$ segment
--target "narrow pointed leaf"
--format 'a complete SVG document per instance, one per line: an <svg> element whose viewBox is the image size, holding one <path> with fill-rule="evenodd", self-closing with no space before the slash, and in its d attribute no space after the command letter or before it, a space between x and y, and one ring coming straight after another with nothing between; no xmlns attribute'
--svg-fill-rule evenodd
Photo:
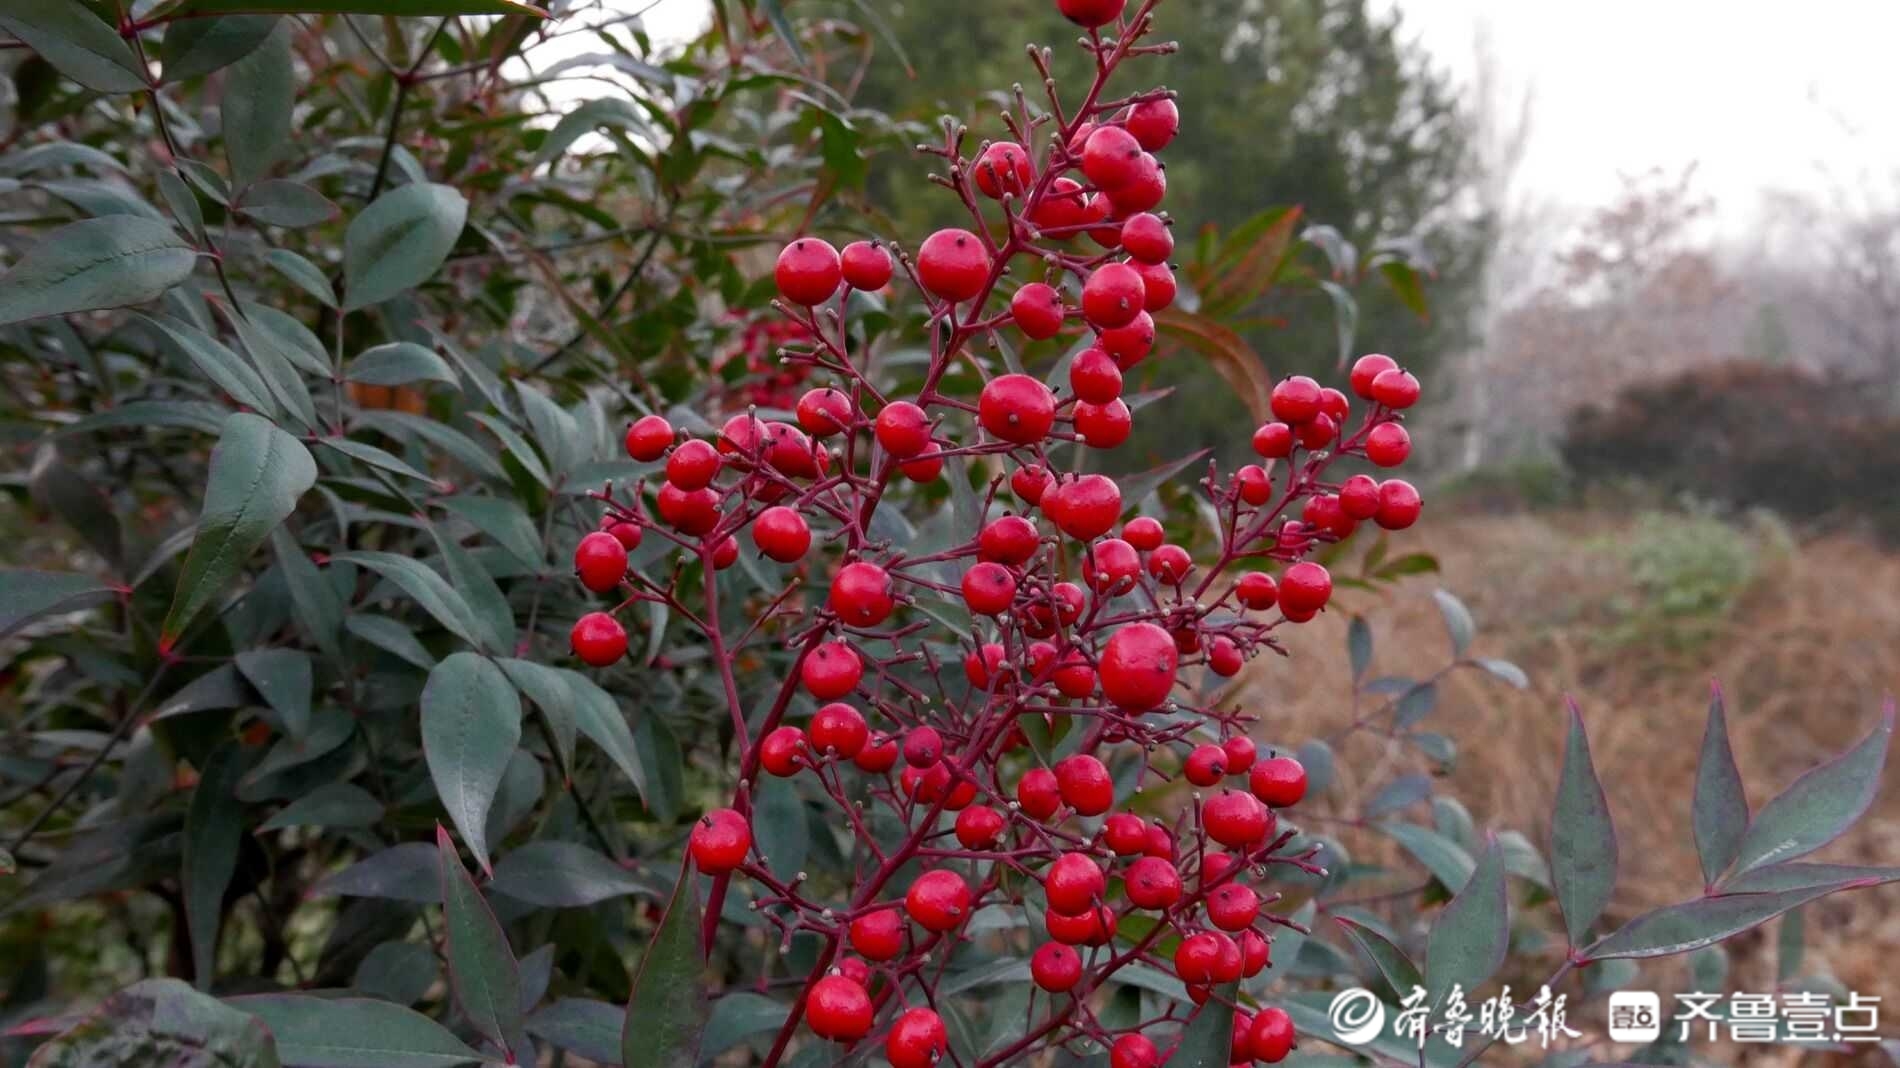
<svg viewBox="0 0 1900 1068"><path fill-rule="evenodd" d="M1894 705L1889 701L1879 726L1845 754L1802 775L1786 790L1761 808L1738 847L1734 870L1738 874L1769 864L1790 861L1820 848L1841 835L1859 819L1877 795L1895 719Z"/></svg>
<svg viewBox="0 0 1900 1068"><path fill-rule="evenodd" d="M620 1006L585 998L563 998L536 1011L527 1021L527 1031L559 1048L602 1065L619 1065L623 1012Z"/></svg>
<svg viewBox="0 0 1900 1068"><path fill-rule="evenodd" d="M501 1050L518 1048L524 1024L518 966L502 928L462 864L448 831L438 824L437 837L445 913L445 954L456 1001L469 1021Z"/></svg>
<svg viewBox="0 0 1900 1068"><path fill-rule="evenodd" d="M278 19L269 15L243 15L237 16L175 20L167 25L162 46L162 82L174 83L219 70L251 53L269 37Z"/></svg>
<svg viewBox="0 0 1900 1068"><path fill-rule="evenodd" d="M621 1063L627 1068L674 1068L695 1063L707 1017L707 997L698 942L702 911L697 895L697 881L689 870L679 879L661 922L641 958L622 1026Z"/></svg>
<svg viewBox="0 0 1900 1068"><path fill-rule="evenodd" d="M1730 894L1700 899L1647 912L1583 950L1586 959L1641 958L1678 955L1708 946L1766 922L1787 911L1836 892L1878 884L1882 880L1873 878L1767 893Z"/></svg>
<svg viewBox="0 0 1900 1068"><path fill-rule="evenodd" d="M1233 1000L1237 995L1237 985L1232 983L1220 986L1196 1012L1183 1032L1180 1044L1166 1062L1171 1068L1226 1068L1231 1062L1233 1031Z"/></svg>
<svg viewBox="0 0 1900 1068"><path fill-rule="evenodd" d="M402 385L419 381L437 381L455 385L460 383L444 359L429 349L411 342L394 342L373 347L356 356L350 363L346 376L352 381L373 385Z"/></svg>
<svg viewBox="0 0 1900 1068"><path fill-rule="evenodd" d="M1502 852L1494 840L1479 859L1471 878L1434 921L1427 942L1426 974L1429 1004L1438 1005L1449 991L1457 986L1468 997L1502 965L1509 942L1509 919Z"/></svg>
<svg viewBox="0 0 1900 1068"><path fill-rule="evenodd" d="M463 651L446 658L432 670L421 696L421 727L424 756L439 795L457 829L484 871L493 873L485 833L487 816L508 764L520 740L521 716L519 696L502 671L486 658Z"/></svg>
<svg viewBox="0 0 1900 1068"><path fill-rule="evenodd" d="M280 179L259 181L244 191L237 206L244 215L269 225L291 228L302 228L329 221L338 214L338 206L309 186L298 182Z"/></svg>
<svg viewBox="0 0 1900 1068"><path fill-rule="evenodd" d="M1475 626L1469 611L1460 599L1445 590L1435 590L1433 595L1443 619L1453 647L1454 655L1463 657L1475 635Z"/></svg>
<svg viewBox="0 0 1900 1068"><path fill-rule="evenodd" d="M425 16L526 14L544 18L548 14L543 8L515 0L186 0L176 10L182 14L295 11L301 13L350 13L370 15Z"/></svg>
<svg viewBox="0 0 1900 1068"><path fill-rule="evenodd" d="M481 1056L432 1019L392 1002L360 998L323 998L300 995L274 994L227 999L228 1004L262 1020L275 1039L284 1068L455 1068L480 1061Z"/></svg>
<svg viewBox="0 0 1900 1068"><path fill-rule="evenodd" d="M438 849L434 845L422 842L407 842L373 854L324 878L310 889L308 896L319 897L335 895L387 899L415 903L435 904L440 900Z"/></svg>
<svg viewBox="0 0 1900 1068"><path fill-rule="evenodd" d="M1574 702L1567 702L1569 733L1553 812L1550 865L1557 895L1571 945L1580 945L1612 897L1618 868L1617 841L1606 796L1593 765L1581 714Z"/></svg>
<svg viewBox="0 0 1900 1068"><path fill-rule="evenodd" d="M122 588L107 584L83 574L8 568L0 570L0 638L4 638L37 618L54 613L74 611L116 599L123 592Z"/></svg>
<svg viewBox="0 0 1900 1068"><path fill-rule="evenodd" d="M310 826L342 829L373 826L382 816L384 806L365 790L350 783L331 783L313 790L292 802L260 826L259 833L297 827Z"/></svg>
<svg viewBox="0 0 1900 1068"><path fill-rule="evenodd" d="M1377 930L1344 916L1334 916L1335 920L1374 965L1390 987L1402 995L1423 984L1423 979L1417 967L1402 950Z"/></svg>
<svg viewBox="0 0 1900 1068"><path fill-rule="evenodd" d="M54 231L19 258L0 277L0 325L68 313L129 306L154 300L192 275L198 254L168 223L135 215L116 215L75 222Z"/></svg>
<svg viewBox="0 0 1900 1068"><path fill-rule="evenodd" d="M313 671L310 657L301 651L288 649L248 650L237 655L236 662L240 671L282 720L286 731L294 737L303 737L309 729L313 683Z"/></svg>
<svg viewBox="0 0 1900 1068"><path fill-rule="evenodd" d="M295 608L299 627L315 641L324 654L332 660L340 660L342 655L340 640L344 614L343 600L337 589L316 566L287 528L280 525L271 531L272 548Z"/></svg>
<svg viewBox="0 0 1900 1068"><path fill-rule="evenodd" d="M10 5L11 9L0 13L0 27L17 37L59 71L85 87L106 93L134 93L147 87L145 71L128 43L110 26L76 0L36 0L30 3Z"/></svg>
<svg viewBox="0 0 1900 1068"><path fill-rule="evenodd" d="M279 409L273 393L253 367L221 342L188 323L163 317L150 317L147 321L210 382L239 404L269 416L277 415Z"/></svg>
<svg viewBox="0 0 1900 1068"><path fill-rule="evenodd" d="M466 199L456 189L440 184L416 183L386 192L352 221L345 234L345 310L354 310L383 302L430 279L441 266L463 229L468 207Z"/></svg>
<svg viewBox="0 0 1900 1068"><path fill-rule="evenodd" d="M1744 786L1728 739L1724 695L1719 686L1713 689L1696 775L1692 808L1693 831L1705 885L1713 885L1733 863L1748 825L1750 814Z"/></svg>
<svg viewBox="0 0 1900 1068"><path fill-rule="evenodd" d="M1757 868L1736 877L1723 888L1725 893L1748 893L1779 892L1835 884L1858 883L1883 884L1900 880L1900 867L1863 866L1859 865L1792 862Z"/></svg>
<svg viewBox="0 0 1900 1068"><path fill-rule="evenodd" d="M420 605L448 630L472 645L481 645L482 630L466 600L434 571L412 558L384 552L363 551L337 554L332 561L353 563L375 572L388 580Z"/></svg>
<svg viewBox="0 0 1900 1068"><path fill-rule="evenodd" d="M215 977L215 955L222 912L223 897L236 868L244 815L235 793L244 769L244 751L229 741L213 752L193 793L186 819L182 876L186 915L196 987L208 991Z"/></svg>
<svg viewBox="0 0 1900 1068"><path fill-rule="evenodd" d="M291 111L295 96L295 67L291 56L291 28L281 21L259 46L233 65L226 76L221 101L222 133L235 187L242 189L263 177L282 154L290 138Z"/></svg>
<svg viewBox="0 0 1900 1068"><path fill-rule="evenodd" d="M663 897L669 891L620 867L600 852L576 843L544 840L529 843L508 853L497 863L491 889L523 902L545 908L579 908L627 895Z"/></svg>

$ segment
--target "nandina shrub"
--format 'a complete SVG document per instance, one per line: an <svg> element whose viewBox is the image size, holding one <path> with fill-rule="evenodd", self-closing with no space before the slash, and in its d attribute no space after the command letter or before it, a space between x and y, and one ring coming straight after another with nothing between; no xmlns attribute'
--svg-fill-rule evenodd
<svg viewBox="0 0 1900 1068"><path fill-rule="evenodd" d="M1430 559L1388 552L1423 509L1401 467L1418 383L1392 358L1363 356L1336 387L1289 377L1258 399L1272 417L1237 431L1262 461L1230 471L1192 456L1137 477L1088 474L1090 459L1167 404L1130 388L1171 290L1163 153L1178 103L1139 75L1157 40L1156 1L1059 0L1095 62L1091 81L1019 99L982 143L953 126L926 152L969 226L835 246L818 232L774 244L775 321L702 319L696 273L741 305L749 287L713 236L739 234L794 181L831 188L874 116L825 111L812 79L771 72L787 22L774 4L747 21L722 4L714 40L661 68L621 48L599 61L644 84L628 109L591 105L516 138L522 95L496 64L539 33L533 15L365 24L204 14L193 2L107 24L74 2L0 15L0 24L79 86L39 87L45 137L4 164L90 217L25 243L0 281L10 378L53 422L32 481L40 505L82 534L91 556L3 574L21 717L10 739L6 914L22 935L6 994L10 1037L39 1064L446 1065L482 1062L1019 1064L1202 1065L1285 1060L1297 1043L1345 1043L1333 991L1354 986L1445 1012L1494 978L1591 994L1626 961L1702 949L1834 891L1892 879L1894 869L1799 863L1852 824L1877 788L1891 722L1751 815L1714 705L1691 818L1706 893L1633 919L1611 911L1617 840L1575 711L1544 853L1518 832L1483 833L1434 780L1455 765L1455 743L1424 729L1444 674L1468 668L1525 686L1513 665L1475 655L1470 614L1441 592L1452 658L1420 676L1375 675L1371 624L1349 627L1350 706L1327 739L1288 738L1228 679L1279 650L1280 633ZM1396 1063L1474 1063L1491 1043L1375 1033L1363 1052ZM597 127L615 148L565 169L537 171ZM168 500L205 483L197 523L164 538ZM655 190L664 210L623 226L600 205ZM745 113L751 91L795 85L794 112ZM549 259L632 237L631 261ZM696 381L683 349L717 351L717 383ZM1350 860L1389 843L1409 875ZM72 166L126 173L126 180L31 177ZM552 343L528 347L513 335L553 319ZM360 96L338 48L375 72ZM217 97L202 123L181 101ZM94 930L133 950L108 959Z"/></svg>

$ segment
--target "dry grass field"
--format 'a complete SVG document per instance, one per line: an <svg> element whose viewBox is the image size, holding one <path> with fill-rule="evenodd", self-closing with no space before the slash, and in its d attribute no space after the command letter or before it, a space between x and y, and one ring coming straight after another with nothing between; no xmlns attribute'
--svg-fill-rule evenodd
<svg viewBox="0 0 1900 1068"><path fill-rule="evenodd" d="M1262 718L1261 735L1295 739L1329 732L1343 721L1350 689L1340 665L1349 615L1361 611L1374 622L1374 674L1424 674L1446 660L1446 635L1429 591L1441 585L1466 600L1481 629L1474 653L1513 659L1531 675L1530 690L1518 692L1473 671L1449 678L1429 726L1460 741L1459 757L1445 789L1468 805L1480 827L1521 829L1542 846L1563 740L1562 698L1572 696L1581 706L1620 835L1621 873L1613 918L1692 897L1702 888L1686 815L1711 678L1726 689L1733 747L1756 807L1807 768L1850 745L1876 724L1884 695L1900 691L1900 556L1844 536L1799 545L1767 524L1726 526L1713 520L1611 517L1597 512L1434 519L1404 546L1436 554L1443 573L1417 577L1375 594L1351 591L1345 608L1290 635L1291 661L1254 663L1238 691ZM1841 896L1809 910L1805 972L1832 973L1847 989L1887 998L1886 1032L1900 1019L1900 986L1892 960L1900 948L1899 885ZM1900 777L1892 774L1874 810L1851 835L1814 859L1900 864ZM1776 977L1773 927L1731 943L1730 990L1772 991ZM1735 1064L1887 1063L1795 1054L1733 1051ZM1680 964L1659 964L1643 973L1661 989L1682 989L1687 977ZM1713 577L1696 571L1712 556L1741 562L1740 574ZM1349 836L1355 856L1378 856L1382 844L1369 836ZM1332 800L1356 812L1355 784L1342 777ZM1719 598L1686 597L1670 583L1721 587ZM1362 745L1340 768L1371 767Z"/></svg>

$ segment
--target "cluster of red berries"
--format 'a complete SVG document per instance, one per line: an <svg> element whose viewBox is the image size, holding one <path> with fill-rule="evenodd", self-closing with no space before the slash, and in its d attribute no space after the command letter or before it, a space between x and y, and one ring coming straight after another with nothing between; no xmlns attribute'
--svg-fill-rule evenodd
<svg viewBox="0 0 1900 1068"><path fill-rule="evenodd" d="M1004 116L1012 136L965 155L960 129L946 133L944 182L969 206L972 228L936 231L909 256L890 244L793 239L775 265L780 312L800 328L781 358L835 383L807 389L780 419L745 411L708 436L682 436L666 418L647 414L627 429L626 452L659 475L624 497L602 491L607 516L576 548L575 569L587 589L622 599L574 624L573 651L599 668L624 657L629 639L615 613L638 602L660 602L704 630L731 701L741 760L733 805L702 816L688 840L693 865L714 878L713 915L735 879L758 890L750 904L785 936L815 934L825 947L766 1063L776 1064L802 1018L820 1038L853 1044L879 1032L894 1068L935 1065L948 1041L922 957L954 950L979 907L1002 902L1039 906L1049 938L1028 956L1029 977L1052 1001L1046 1019L984 1065L1083 1039L1109 1051L1113 1068L1157 1066L1173 1014L1111 1031L1083 1007L1089 994L1134 962L1173 970L1197 1004L1271 965L1272 932L1293 921L1266 911L1274 871L1324 874L1278 815L1305 795L1306 771L1288 755L1258 756L1242 713L1193 697L1194 668L1226 678L1263 650L1278 650L1275 628L1312 619L1332 598L1332 577L1306 555L1369 522L1396 531L1418 519L1420 495L1403 480L1328 476L1343 457L1388 470L1410 455L1402 414L1418 400L1418 380L1383 354L1359 359L1344 393L1299 376L1278 382L1252 445L1263 461L1198 483L1219 521L1220 546L1197 559L1184 542L1192 525L1136 514L1113 477L1062 472L1058 447L1115 448L1131 428L1123 377L1154 350L1154 318L1175 296L1160 152L1179 128L1175 101L1161 89L1101 104L1103 83L1125 59L1166 46L1139 46L1157 0L1058 0L1100 60L1086 109ZM760 775L796 780L802 796L827 798L858 833L869 861L845 885L827 888L770 867L753 842L751 802ZM887 288L901 269L922 292L933 349L923 386L907 397L881 392L844 331L841 292ZM736 644L720 628L718 571L737 563L743 544L794 573L736 643L767 639L791 654L775 698L756 727L731 673ZM928 551L874 534L873 514L901 503L901 483L967 477L970 457L999 472L977 491L982 517L953 545ZM1054 383L1021 372L992 374L972 344L1009 328L1035 342L1074 334L1080 342ZM1235 1059L1282 1060L1295 1038L1287 1014L1272 1007L1235 1015ZM1179 776L1196 788L1192 805L1163 820L1128 809L1131 791ZM663 538L683 563L663 582L628 564L645 537ZM986 380L973 405L938 391L951 363L967 360ZM862 820L879 808L905 830L896 844L879 844ZM795 595L805 578L825 585L823 597ZM1011 284L1016 268L1040 270L1041 279ZM985 305L1007 291L1007 309L985 315ZM961 663L936 653L960 643ZM1126 925L1140 911L1161 921Z"/></svg>
<svg viewBox="0 0 1900 1068"><path fill-rule="evenodd" d="M738 362L746 373L733 384L721 406L728 410L749 407L784 409L793 405L809 377L809 369L778 361L777 353L783 346L794 343L808 334L804 325L781 317L752 315L736 312L733 317L743 324L727 350L713 361L712 370L722 378L731 378L731 364Z"/></svg>

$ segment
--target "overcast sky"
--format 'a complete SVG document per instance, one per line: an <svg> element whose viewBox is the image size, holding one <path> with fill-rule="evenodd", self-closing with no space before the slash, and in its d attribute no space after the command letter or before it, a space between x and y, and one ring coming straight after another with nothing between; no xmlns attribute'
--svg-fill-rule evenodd
<svg viewBox="0 0 1900 1068"><path fill-rule="evenodd" d="M1696 189L1715 198L1724 230L1747 230L1758 217L1764 191L1788 189L1825 195L1833 185L1874 179L1891 195L1900 176L1900 3L1893 0L1808 0L1796 6L1769 0L1597 0L1584 6L1549 0L1371 0L1377 8L1400 8L1407 34L1462 81L1472 77L1477 30L1488 27L1504 80L1534 92L1533 134L1522 171L1524 190L1537 201L1573 206L1600 204L1620 188L1619 175L1659 166L1672 171L1696 162ZM675 38L695 30L705 17L705 0L661 0L647 18L655 35Z"/></svg>

